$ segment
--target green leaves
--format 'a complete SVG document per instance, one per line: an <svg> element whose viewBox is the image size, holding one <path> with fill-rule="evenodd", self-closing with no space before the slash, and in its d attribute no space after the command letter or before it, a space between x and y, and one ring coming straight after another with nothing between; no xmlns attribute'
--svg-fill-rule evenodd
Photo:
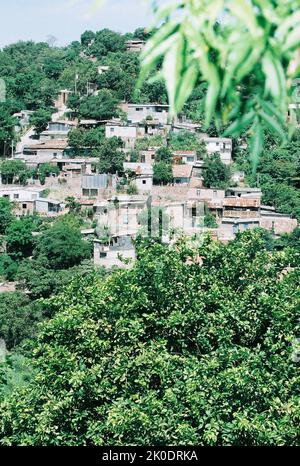
<svg viewBox="0 0 300 466"><path fill-rule="evenodd" d="M255 173L259 160L260 155L263 149L264 135L263 129L259 118L255 116L255 120L251 129L252 135L250 142L251 153L251 157L253 165L253 173Z"/></svg>
<svg viewBox="0 0 300 466"><path fill-rule="evenodd" d="M253 123L256 116L255 131L259 136L263 132L257 128L262 124L270 127L284 142L285 138L285 129L278 115L278 111L284 119L292 98L291 81L286 78L292 54L300 44L300 16L292 1L283 5L266 0L220 0L216 2L187 0L173 3L158 9L156 24L159 30L149 41L142 55L142 69L141 80L145 79L148 74L156 70L159 61L163 59L163 73L168 91L172 117L178 114L191 94L193 87L202 81L207 83L207 93L205 101L205 126L209 125L214 118L216 123L225 115L224 109L230 109L230 115L236 114L235 118L229 121L229 128L225 134L233 133L237 137ZM274 105L275 120L266 109L255 105L259 99ZM253 100L253 109L246 105L250 95ZM258 135L255 144L250 144L254 148L260 147ZM258 151L251 157L256 160Z"/></svg>
<svg viewBox="0 0 300 466"><path fill-rule="evenodd" d="M266 249L266 236L262 231L254 230L238 235L236 240L225 245L206 237L199 250L183 238L172 246L141 241L137 246L138 260L131 270L117 270L105 279L90 275L78 277L58 296L53 297L50 302L56 313L41 326L30 348L27 366L32 366L27 382L23 378L22 364L15 364L22 382L13 385L0 404L0 445L60 446L99 445L250 445L299 445L299 411L298 392L299 366L291 361L292 342L300 330L297 309L298 267L283 276L282 272L291 261L288 250L272 253ZM7 376L0 368L0 382ZM195 260L201 255L201 267Z"/></svg>

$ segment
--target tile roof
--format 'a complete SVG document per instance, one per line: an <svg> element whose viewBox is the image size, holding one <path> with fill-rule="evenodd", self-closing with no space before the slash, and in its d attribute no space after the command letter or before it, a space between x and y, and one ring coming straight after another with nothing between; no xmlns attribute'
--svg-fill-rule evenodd
<svg viewBox="0 0 300 466"><path fill-rule="evenodd" d="M68 145L68 141L66 140L46 140L48 141L41 142L34 144L25 146L25 149L36 150L58 149L66 149Z"/></svg>
<svg viewBox="0 0 300 466"><path fill-rule="evenodd" d="M184 164L182 165L173 165L172 167L173 177L176 178L190 178L191 176L192 169L192 165Z"/></svg>

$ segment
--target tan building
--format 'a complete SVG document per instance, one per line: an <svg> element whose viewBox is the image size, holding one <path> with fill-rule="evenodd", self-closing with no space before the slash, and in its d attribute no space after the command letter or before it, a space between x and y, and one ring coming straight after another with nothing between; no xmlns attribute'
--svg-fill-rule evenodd
<svg viewBox="0 0 300 466"><path fill-rule="evenodd" d="M189 164L183 164L181 165L174 165L173 164L172 169L174 184L188 185L190 182L193 167Z"/></svg>

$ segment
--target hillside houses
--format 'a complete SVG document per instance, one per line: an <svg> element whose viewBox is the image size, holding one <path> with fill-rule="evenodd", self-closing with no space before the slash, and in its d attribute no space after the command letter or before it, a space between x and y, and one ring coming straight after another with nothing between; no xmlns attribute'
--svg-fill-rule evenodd
<svg viewBox="0 0 300 466"><path fill-rule="evenodd" d="M223 164L233 167L233 147L231 138L211 137L202 132L199 124L182 119L170 122L168 105L153 103L139 103L121 103L120 107L125 115L106 120L86 119L65 119L61 114L48 124L48 128L40 134L39 139L34 135L24 144L23 153L17 154L15 158L24 161L28 168L39 168L46 163L59 169L59 175L49 181L50 193L48 197L43 197L43 190L35 179L36 187L3 187L0 195L8 196L17 206L17 216L36 212L43 216L55 216L64 211L64 203L56 198L57 193L64 192L76 199L82 212L87 211L98 227L84 229L88 238L94 238L95 264L123 267L120 254L131 260L135 259L134 240L141 230L140 215L150 207L165 212L169 219L169 224L163 236L165 241L172 241L171 229L183 232L187 235L202 234L209 231L213 238L226 242L233 240L239 232L258 227L265 228L275 236L292 231L297 225L297 221L289 216L278 212L273 207L261 205L262 192L260 188L250 188L245 185L245 172L231 169L230 175L233 186L223 189L203 186L208 165L207 157L218 153ZM86 132L99 129L103 128L105 139L119 137L124 145L116 150L124 153L123 170L113 173L99 173L97 166L98 159L96 150L91 157L87 147L75 151L69 144L69 133L74 127ZM158 150L162 147L169 148L168 168L172 174L171 179L163 184L153 180ZM95 231L99 227L107 229L109 239L101 237ZM186 137L187 147L183 136L176 136L172 146L172 136L183 131L187 132L192 138ZM69 94L62 92L59 98L66 103ZM206 151L198 149L198 140L204 142ZM209 215L211 227L206 227L206 220ZM129 195L130 189L138 194ZM53 186L56 195L50 194ZM188 147L189 140L194 143ZM101 73L107 73L104 67Z"/></svg>
<svg viewBox="0 0 300 466"><path fill-rule="evenodd" d="M54 216L60 213L64 208L63 204L58 201L44 197L45 188L41 187L29 187L10 186L6 187L0 187L0 197L8 198L15 206L14 211L16 216L18 217L26 215L30 215L34 213L38 213L42 216Z"/></svg>

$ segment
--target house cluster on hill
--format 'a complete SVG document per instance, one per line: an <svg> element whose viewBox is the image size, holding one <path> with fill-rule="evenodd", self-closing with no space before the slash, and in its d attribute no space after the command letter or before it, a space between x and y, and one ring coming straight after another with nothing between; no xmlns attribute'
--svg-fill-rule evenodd
<svg viewBox="0 0 300 466"><path fill-rule="evenodd" d="M95 231L90 232L94 239L95 263L110 266L114 265L123 266L119 257L134 258L133 241L143 227L148 235L149 230L142 225L141 219L150 206L159 216L158 223L167 217L167 226L161 228L160 233L165 241L171 241L171 232L181 232L191 235L209 232L213 237L225 242L234 239L237 233L251 228L262 227L276 235L292 232L298 222L290 216L276 212L272 206L263 205L261 188L251 188L246 185L243 172L234 169L233 156L233 144L231 138L211 137L201 131L201 126L184 118L170 121L168 105L153 103L121 103L119 107L123 116L108 120L82 119L73 117L67 108L69 93L66 89L60 93L55 103L57 110L47 128L38 135L29 126L29 114L25 111L17 115L23 135L13 159L21 161L30 169L38 171L45 163L54 169L48 171L46 185L40 186L38 180L30 180L27 186L1 184L0 196L7 197L16 204L16 216L36 212L41 215L56 216L66 211L62 193L74 196L82 209L88 209L101 230L106 230L106 235L102 236ZM119 150L124 154L123 170L99 172L97 155L87 147L81 147L80 156L74 152L69 136L74 127L84 131L101 127L105 141L115 137L123 143ZM230 175L227 186L221 187L207 186L204 182L209 160L217 155L220 164L228 168ZM157 169L159 153L162 147L169 151L170 158L167 162L169 177L166 182L157 182ZM180 145L180 148L170 144L170 139L183 134L193 135L196 147ZM138 41L131 41L126 45L133 51L142 46ZM132 187L123 193L119 188L123 186ZM131 159L134 151L137 158ZM54 186L55 197L51 194Z"/></svg>

